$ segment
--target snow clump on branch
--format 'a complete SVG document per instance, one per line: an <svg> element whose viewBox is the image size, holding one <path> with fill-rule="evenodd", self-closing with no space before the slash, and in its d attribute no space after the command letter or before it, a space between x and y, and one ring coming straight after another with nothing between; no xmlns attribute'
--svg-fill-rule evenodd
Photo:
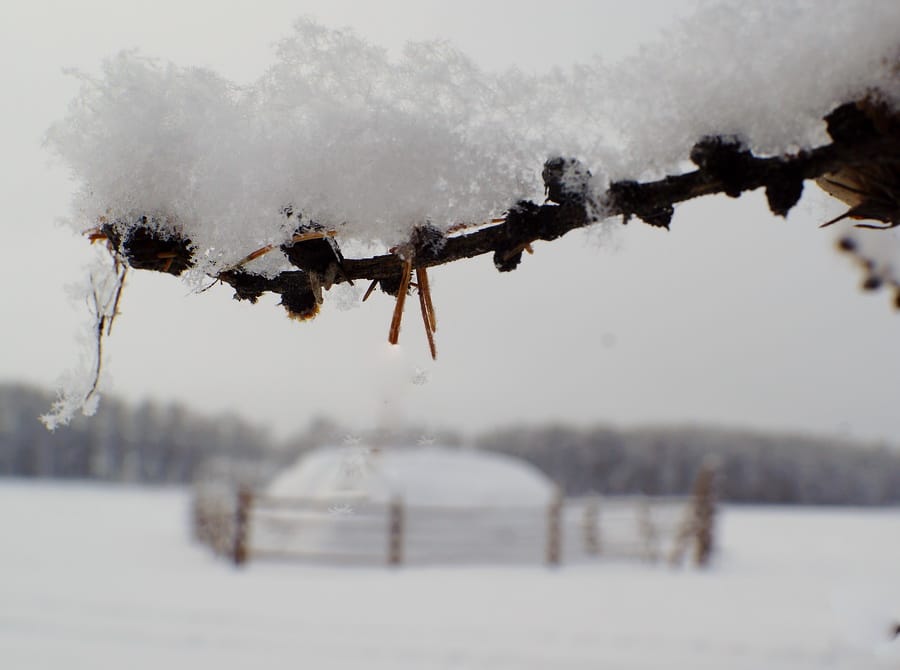
<svg viewBox="0 0 900 670"><path fill-rule="evenodd" d="M240 87L205 69L174 66L127 51L106 61L99 76L80 75L82 86L66 117L49 131L49 142L71 168L80 185L71 219L82 230L105 220L132 226L140 217L193 243L198 271L214 275L264 245L286 242L298 224L283 215L288 207L348 240L393 245L408 239L412 228L427 223L440 230L489 220L523 199L542 200L541 166L554 155L576 157L593 175L594 189L602 194L610 179L636 179L682 168L692 145L705 135L731 135L756 153L783 153L826 141L821 118L835 106L877 89L894 102L900 98L895 71L900 5L877 0L797 2L748 6L734 1L710 3L635 56L611 67L600 62L531 76L515 70L487 73L446 43L411 43L396 60L348 30L331 30L306 19L296 22L293 34L278 44L275 63L254 83ZM262 274L278 272L280 260L275 254L246 268Z"/></svg>
<svg viewBox="0 0 900 670"><path fill-rule="evenodd" d="M239 87L204 69L174 66L127 51L106 61L98 78L79 73L83 85L66 118L50 129L49 140L82 184L75 202L73 223L82 229L104 221L133 222L141 217L194 243L198 269L214 274L262 245L287 242L296 224L285 217L286 208L347 238L390 245L406 240L412 228L426 222L442 230L459 223L479 223L498 215L519 199L542 197L541 166L551 148L533 126L537 102L529 97L538 82L511 73L501 76L482 72L467 58L444 43L410 44L397 62L349 31L331 30L305 20L296 23L294 34L279 44L276 63L253 85ZM563 128L556 138L559 150L573 150L581 128Z"/></svg>

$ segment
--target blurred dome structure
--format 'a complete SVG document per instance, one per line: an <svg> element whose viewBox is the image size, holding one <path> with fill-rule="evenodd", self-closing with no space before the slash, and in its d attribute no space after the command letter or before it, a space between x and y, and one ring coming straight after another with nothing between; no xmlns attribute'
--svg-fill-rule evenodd
<svg viewBox="0 0 900 670"><path fill-rule="evenodd" d="M383 563L387 554L402 547L403 563L540 561L545 551L547 511L558 496L554 483L532 465L510 456L472 449L429 446L376 449L357 447L324 447L304 454L295 464L275 478L254 506L253 545L255 554L301 556L342 563L346 558L365 563Z"/></svg>
<svg viewBox="0 0 900 670"><path fill-rule="evenodd" d="M468 448L430 446L369 449L358 447L330 447L320 448L303 455L295 464L273 480L266 492L273 496L300 497L332 502L349 502L355 500L377 503L388 503L395 499L401 499L408 505L467 507L486 505L509 506L543 506L550 502L555 493L555 486L544 474L527 462L507 455Z"/></svg>

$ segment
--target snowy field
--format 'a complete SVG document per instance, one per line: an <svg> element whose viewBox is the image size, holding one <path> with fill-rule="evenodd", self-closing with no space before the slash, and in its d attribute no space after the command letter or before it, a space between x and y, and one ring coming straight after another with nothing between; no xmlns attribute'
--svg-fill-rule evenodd
<svg viewBox="0 0 900 670"><path fill-rule="evenodd" d="M175 490L140 490L87 485L33 484L0 479L0 667L12 669L131 669L326 668L405 669L660 668L711 669L900 668L900 643L888 642L890 623L900 615L900 511L727 508L722 517L722 550L715 568L704 573L617 562L550 569L528 567L335 569L256 563L239 572L187 541L187 493Z"/></svg>

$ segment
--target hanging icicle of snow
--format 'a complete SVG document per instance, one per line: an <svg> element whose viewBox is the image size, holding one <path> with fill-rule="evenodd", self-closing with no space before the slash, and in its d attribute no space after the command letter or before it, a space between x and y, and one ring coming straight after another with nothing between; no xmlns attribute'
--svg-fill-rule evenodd
<svg viewBox="0 0 900 670"><path fill-rule="evenodd" d="M95 262L89 270L87 280L84 285L73 285L70 289L75 299L84 299L93 317L79 340L83 352L78 367L65 373L60 381L57 398L48 413L39 418L50 431L68 424L80 410L85 416L92 416L96 411L99 402L102 383L102 370L105 358L102 345L104 332L108 334L114 321L125 275L125 267L111 264L107 258Z"/></svg>

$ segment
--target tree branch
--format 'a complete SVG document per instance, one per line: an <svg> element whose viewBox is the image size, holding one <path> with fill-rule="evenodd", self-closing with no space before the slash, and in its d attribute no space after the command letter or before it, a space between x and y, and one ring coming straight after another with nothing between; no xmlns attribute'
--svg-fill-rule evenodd
<svg viewBox="0 0 900 670"><path fill-rule="evenodd" d="M235 298L255 301L264 291L281 294L285 305L313 291L323 276L329 277L324 285L370 279L391 295L397 294L407 258L415 271L493 252L495 265L501 271L514 270L524 251L534 241L551 241L575 229L590 225L604 218L621 215L625 224L634 216L653 226L669 228L676 203L721 192L733 197L763 187L773 214L785 216L801 197L804 181L877 164L896 170L900 161L900 138L897 133L879 131L859 103L848 103L837 108L825 118L833 143L794 155L771 157L756 157L732 137L703 138L690 153L697 170L650 182L618 181L598 196L590 191L590 173L573 159L558 158L547 161L543 173L548 198L544 205L522 200L511 208L503 221L468 232L444 234L427 226L416 229L409 243L381 256L345 260L332 240L328 249L321 238L281 247L298 268L267 279L238 268L221 272L214 278L235 288ZM133 267L179 274L192 264L190 240L164 238L139 224L124 235L103 228L114 245ZM873 215L894 225L900 221L900 205L894 200ZM316 243L316 254L300 253L300 248L311 251Z"/></svg>

